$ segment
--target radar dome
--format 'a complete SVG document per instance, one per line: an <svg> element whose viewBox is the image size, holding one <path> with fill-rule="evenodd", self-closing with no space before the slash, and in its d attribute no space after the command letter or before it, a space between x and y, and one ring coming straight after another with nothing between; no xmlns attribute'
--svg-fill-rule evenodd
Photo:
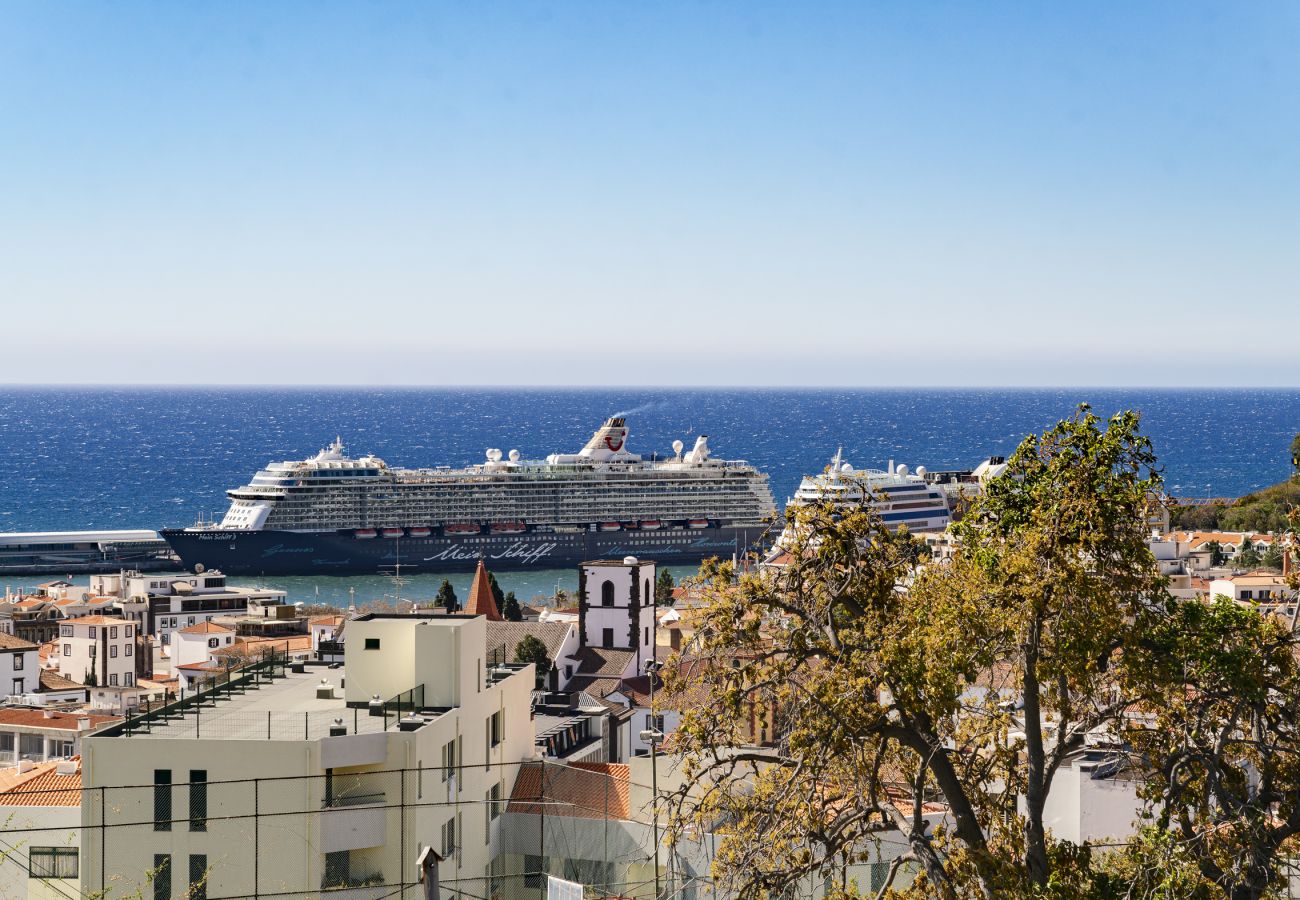
<svg viewBox="0 0 1300 900"><path fill-rule="evenodd" d="M907 476L909 473L909 467L905 464L899 464L896 468L896 474L900 476Z"/></svg>
<svg viewBox="0 0 1300 900"><path fill-rule="evenodd" d="M502 451L497 448L488 448L486 451L486 456L489 461L494 462L500 461L502 457Z"/></svg>
<svg viewBox="0 0 1300 900"><path fill-rule="evenodd" d="M915 474L919 477L923 477L927 474L927 470L925 466L917 466Z"/></svg>
<svg viewBox="0 0 1300 900"><path fill-rule="evenodd" d="M851 473L853 470L851 463L845 462L840 467L840 471L843 473Z"/></svg>
<svg viewBox="0 0 1300 900"><path fill-rule="evenodd" d="M671 446L676 454L679 455L681 454L684 448L684 442L679 439L673 441Z"/></svg>
<svg viewBox="0 0 1300 900"><path fill-rule="evenodd" d="M509 452L509 460L512 462L518 462L520 458L520 452L516 449L511 449Z"/></svg>

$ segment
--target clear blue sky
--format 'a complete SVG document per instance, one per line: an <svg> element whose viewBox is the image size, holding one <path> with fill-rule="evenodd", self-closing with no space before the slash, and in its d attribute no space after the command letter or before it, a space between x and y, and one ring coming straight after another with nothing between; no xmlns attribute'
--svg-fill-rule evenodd
<svg viewBox="0 0 1300 900"><path fill-rule="evenodd" d="M0 317L8 382L1003 385L1007 384L1300 385L1300 4L1280 3L578 3L9 3L0 14Z"/></svg>

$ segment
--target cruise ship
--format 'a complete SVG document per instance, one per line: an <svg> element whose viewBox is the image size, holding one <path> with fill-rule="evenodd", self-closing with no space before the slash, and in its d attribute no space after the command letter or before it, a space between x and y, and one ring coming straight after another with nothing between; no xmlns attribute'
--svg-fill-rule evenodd
<svg viewBox="0 0 1300 900"><path fill-rule="evenodd" d="M918 466L914 474L906 465L896 465L891 461L887 470L857 469L843 459L842 451L838 451L826 471L818 475L804 477L794 497L787 502L789 507L829 501L837 505L850 506L866 505L879 514L884 524L894 528L907 527L911 532L944 530L953 520L949 493L942 484L932 483L924 466Z"/></svg>
<svg viewBox="0 0 1300 900"><path fill-rule="evenodd" d="M410 573L470 570L483 558L493 569L562 568L588 559L648 556L662 563L694 563L711 556L729 556L752 547L776 516L767 476L743 460L714 459L706 436L699 436L687 453L683 441L673 441L674 456L649 460L629 451L626 419L614 416L606 421L578 453L557 453L537 461L525 461L516 450L487 449L485 462L466 467L398 468L372 455L350 458L339 440L309 459L270 463L243 486L227 492L231 504L221 523L161 532L187 568L217 568L228 574L344 574L390 572L397 566Z"/></svg>

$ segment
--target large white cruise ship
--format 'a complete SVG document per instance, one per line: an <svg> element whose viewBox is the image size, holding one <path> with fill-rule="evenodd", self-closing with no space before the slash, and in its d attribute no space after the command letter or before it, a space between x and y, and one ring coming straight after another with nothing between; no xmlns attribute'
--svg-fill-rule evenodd
<svg viewBox="0 0 1300 900"><path fill-rule="evenodd" d="M215 567L232 574L323 574L385 571L396 565L413 572L469 569L481 558L495 568L552 568L595 558L643 555L668 563L693 562L714 555L727 556L750 547L776 515L766 475L742 460L714 459L704 435L685 453L682 441L674 441L672 457L648 460L628 450L626 420L616 416L606 421L578 453L557 453L537 461L525 461L517 451L487 450L485 462L463 468L399 469L374 456L348 457L340 440L309 459L270 463L244 486L227 492L231 503L222 523L161 532L187 566Z"/></svg>
<svg viewBox="0 0 1300 900"><path fill-rule="evenodd" d="M838 451L826 471L818 475L804 477L794 497L788 501L788 506L796 507L825 501L844 506L866 505L879 514L884 524L895 528L906 526L910 532L944 530L953 521L948 492L927 480L927 470L919 465L913 474L906 465L896 465L891 461L887 470L871 469L856 469L843 459L842 452Z"/></svg>

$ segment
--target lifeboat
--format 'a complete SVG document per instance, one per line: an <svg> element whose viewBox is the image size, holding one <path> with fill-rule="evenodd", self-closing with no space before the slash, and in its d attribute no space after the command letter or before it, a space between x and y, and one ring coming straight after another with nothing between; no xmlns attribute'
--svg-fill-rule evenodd
<svg viewBox="0 0 1300 900"><path fill-rule="evenodd" d="M400 538L403 534L403 529L399 528L383 528L381 531L381 535L385 538Z"/></svg>
<svg viewBox="0 0 1300 900"><path fill-rule="evenodd" d="M644 520L639 523L642 530L658 530L661 526L661 522L658 520Z"/></svg>
<svg viewBox="0 0 1300 900"><path fill-rule="evenodd" d="M623 522L622 525L623 529L628 530L637 530L639 526L637 521L629 521L627 522Z"/></svg>
<svg viewBox="0 0 1300 900"><path fill-rule="evenodd" d="M416 527L408 529L409 536L413 538L426 538L430 536L431 532L430 528L426 527Z"/></svg>
<svg viewBox="0 0 1300 900"><path fill-rule="evenodd" d="M525 522L504 522L492 523L490 527L491 532L495 534L514 534L523 533L526 529Z"/></svg>
<svg viewBox="0 0 1300 900"><path fill-rule="evenodd" d="M697 518L688 520L687 527L691 529L703 529L708 527L709 523L707 519L701 518Z"/></svg>
<svg viewBox="0 0 1300 900"><path fill-rule="evenodd" d="M621 530L622 525L618 522L601 522L598 529L603 532L612 532Z"/></svg>
<svg viewBox="0 0 1300 900"><path fill-rule="evenodd" d="M468 524L462 523L460 524L452 524L444 526L443 530L445 534L452 535L479 534L480 530L480 526L473 524Z"/></svg>
<svg viewBox="0 0 1300 900"><path fill-rule="evenodd" d="M373 529L359 529L354 532L355 537L358 539L372 539L377 536L377 532Z"/></svg>

